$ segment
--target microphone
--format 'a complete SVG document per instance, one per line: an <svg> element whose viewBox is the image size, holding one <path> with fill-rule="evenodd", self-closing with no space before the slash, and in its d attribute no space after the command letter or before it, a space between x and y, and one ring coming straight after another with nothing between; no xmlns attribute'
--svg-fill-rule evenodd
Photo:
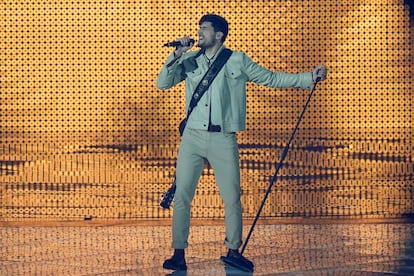
<svg viewBox="0 0 414 276"><path fill-rule="evenodd" d="M182 45L180 41L172 41L174 42L169 42L164 44L164 47L173 47L186 46L190 46L188 45ZM190 44L195 42L195 40L194 39L190 39Z"/></svg>

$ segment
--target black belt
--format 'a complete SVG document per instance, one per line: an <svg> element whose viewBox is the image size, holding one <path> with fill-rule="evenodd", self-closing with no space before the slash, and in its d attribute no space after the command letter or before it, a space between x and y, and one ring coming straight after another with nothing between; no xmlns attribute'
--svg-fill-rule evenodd
<svg viewBox="0 0 414 276"><path fill-rule="evenodd" d="M219 125L211 125L211 123L208 127L208 132L221 132L221 126Z"/></svg>

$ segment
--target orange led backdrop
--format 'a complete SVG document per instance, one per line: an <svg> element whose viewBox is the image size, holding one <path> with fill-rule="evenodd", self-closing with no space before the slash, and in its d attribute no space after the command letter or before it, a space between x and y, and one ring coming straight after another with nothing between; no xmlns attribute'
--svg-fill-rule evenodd
<svg viewBox="0 0 414 276"><path fill-rule="evenodd" d="M311 71L316 65L324 64L329 67L329 78L319 85L306 112L275 185L262 213L263 217L343 217L384 218L409 216L414 213L413 198L413 90L412 31L409 6L400 1L325 1L322 6L319 1L185 1L159 0L137 1L1 1L0 82L0 220L61 220L95 218L171 218L172 211L159 207L160 196L169 186L173 179L179 142L177 127L184 114L183 84L168 91L158 91L155 85L158 72L172 49L163 47L164 43L189 34L197 40L198 21L203 14L212 12L221 14L230 22L230 33L225 46L245 53L264 66L274 71L295 72ZM308 91L288 89L277 90L248 84L248 130L237 135L240 146L242 198L245 218L255 215L276 165L308 96ZM222 203L215 184L213 169L206 164L193 204L193 217L204 218L222 217Z"/></svg>

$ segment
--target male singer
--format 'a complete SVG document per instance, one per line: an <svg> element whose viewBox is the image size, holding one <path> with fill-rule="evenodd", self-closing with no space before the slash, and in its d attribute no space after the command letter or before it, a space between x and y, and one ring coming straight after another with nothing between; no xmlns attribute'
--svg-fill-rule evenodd
<svg viewBox="0 0 414 276"><path fill-rule="evenodd" d="M327 73L326 66L318 66L311 72L293 74L277 72L273 72L256 63L242 52L233 51L230 57L217 75L188 118L181 141L178 155L176 173L176 188L172 227L172 246L174 250L173 256L162 264L165 269L180 270L187 270L184 249L188 247L188 240L190 224L190 210L193 197L206 159L214 170L215 177L224 205L226 234L224 242L228 249L227 258L253 272L253 263L239 253L239 248L242 244L242 210L240 198L240 172L238 146L236 138L236 132L244 130L246 121L246 83L251 82L273 88L293 88L311 89L316 79L325 80ZM194 46L193 40L187 36L177 39L179 45L167 59L159 74L157 81L157 87L162 90L166 90L185 80L185 90L187 110L194 91L201 79L223 49L228 32L228 23L223 17L213 14L203 15L199 22L198 43L199 51L187 51Z"/></svg>

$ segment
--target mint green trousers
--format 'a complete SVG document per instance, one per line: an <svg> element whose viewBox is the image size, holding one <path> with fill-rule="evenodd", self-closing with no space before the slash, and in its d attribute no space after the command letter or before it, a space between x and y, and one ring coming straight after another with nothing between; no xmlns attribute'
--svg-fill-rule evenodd
<svg viewBox="0 0 414 276"><path fill-rule="evenodd" d="M182 137L178 155L176 173L176 189L173 213L172 236L172 247L176 249L183 249L188 247L188 241L190 226L190 214L191 204L194 197L198 182L204 167L205 160L207 160L213 169L215 177L224 206L226 234L224 241L225 245L231 249L238 249L242 243L242 210L240 198L240 170L238 146L235 133L223 133L209 132L202 130L195 130L186 128Z"/></svg>

